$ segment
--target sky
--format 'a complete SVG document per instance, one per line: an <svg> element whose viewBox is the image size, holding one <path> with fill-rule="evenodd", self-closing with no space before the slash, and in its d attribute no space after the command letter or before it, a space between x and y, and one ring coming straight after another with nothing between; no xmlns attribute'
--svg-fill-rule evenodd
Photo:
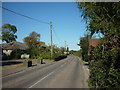
<svg viewBox="0 0 120 90"><path fill-rule="evenodd" d="M51 20L53 28L53 44L57 45L59 47L65 47L65 40L70 50L78 50L81 48L77 45L81 36L82 38L86 32L86 26L85 22L81 16L82 12L78 8L77 3L73 2L2 2L2 6L9 9L27 16L49 23ZM41 23L24 17L20 16L8 11L3 9L2 12L2 25L7 24L15 25L17 27L17 31L16 35L18 36L17 41L22 42L23 42L23 38L28 36L30 33L34 31L40 34L41 35L40 40L46 43L47 45L50 44L50 25L45 23Z"/></svg>

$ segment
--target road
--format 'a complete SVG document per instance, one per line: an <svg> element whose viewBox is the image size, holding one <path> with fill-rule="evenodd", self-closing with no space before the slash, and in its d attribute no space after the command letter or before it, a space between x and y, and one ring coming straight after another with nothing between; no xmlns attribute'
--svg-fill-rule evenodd
<svg viewBox="0 0 120 90"><path fill-rule="evenodd" d="M66 59L56 62L54 62L47 64L39 66L36 67L36 68L22 72L10 75L2 78L2 84L3 88L88 88L88 86L86 82L85 76L86 76L84 72L82 64L78 58L79 57L77 57L73 55L69 55Z"/></svg>

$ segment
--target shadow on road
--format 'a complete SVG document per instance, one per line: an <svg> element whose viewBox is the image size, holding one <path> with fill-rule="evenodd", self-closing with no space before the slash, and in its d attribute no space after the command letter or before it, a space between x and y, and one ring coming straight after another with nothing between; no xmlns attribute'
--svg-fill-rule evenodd
<svg viewBox="0 0 120 90"><path fill-rule="evenodd" d="M10 61L2 61L2 65L1 63L0 66L4 66L11 65L20 64L24 62L22 61L12 61L8 60Z"/></svg>

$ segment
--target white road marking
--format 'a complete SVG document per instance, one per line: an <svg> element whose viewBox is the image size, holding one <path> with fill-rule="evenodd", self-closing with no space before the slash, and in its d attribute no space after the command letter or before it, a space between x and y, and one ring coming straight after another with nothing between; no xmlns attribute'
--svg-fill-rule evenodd
<svg viewBox="0 0 120 90"><path fill-rule="evenodd" d="M8 74L8 75L0 77L3 78L1 79L11 76L22 73L26 71L27 70L23 70L16 72Z"/></svg>
<svg viewBox="0 0 120 90"><path fill-rule="evenodd" d="M35 83L29 87L27 88L29 89L36 85L51 75L59 69L63 67L66 63L62 64L61 66L50 73L39 80Z"/></svg>

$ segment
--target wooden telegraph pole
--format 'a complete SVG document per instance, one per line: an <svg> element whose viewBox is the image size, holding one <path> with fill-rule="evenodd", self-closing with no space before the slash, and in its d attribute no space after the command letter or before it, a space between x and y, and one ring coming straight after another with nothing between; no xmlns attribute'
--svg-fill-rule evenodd
<svg viewBox="0 0 120 90"><path fill-rule="evenodd" d="M50 20L50 35L51 47L51 61L53 56L53 52L52 41L52 22Z"/></svg>

